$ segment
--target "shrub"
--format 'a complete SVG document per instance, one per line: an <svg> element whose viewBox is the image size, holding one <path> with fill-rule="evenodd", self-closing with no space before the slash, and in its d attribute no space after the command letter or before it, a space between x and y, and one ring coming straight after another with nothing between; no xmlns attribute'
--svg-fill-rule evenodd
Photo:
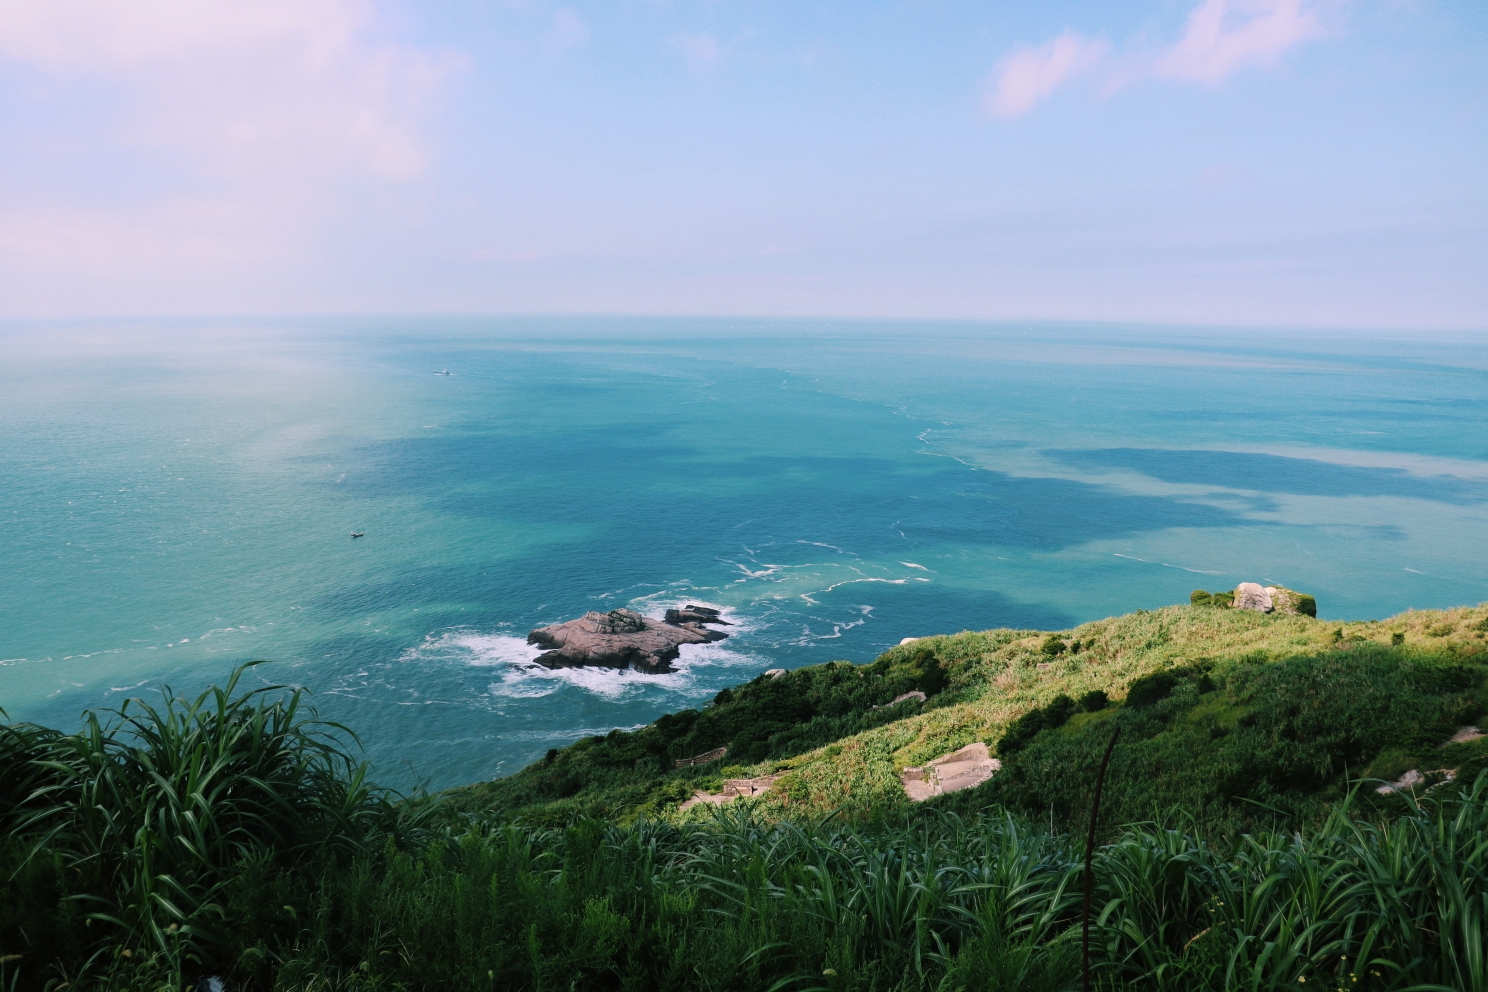
<svg viewBox="0 0 1488 992"><path fill-rule="evenodd" d="M1314 596L1305 594L1300 594L1297 599L1296 606L1296 613L1316 619L1317 613L1317 603Z"/></svg>
<svg viewBox="0 0 1488 992"><path fill-rule="evenodd" d="M1391 644L1394 646L1400 646L1404 644L1405 640L1405 634L1402 632L1393 632L1391 635Z"/></svg>
<svg viewBox="0 0 1488 992"><path fill-rule="evenodd" d="M997 746L998 753L1005 756L1013 754L1025 748L1039 732L1047 726L1043 710L1034 709L1013 721Z"/></svg>
<svg viewBox="0 0 1488 992"><path fill-rule="evenodd" d="M1080 708L1087 712L1096 712L1105 709L1109 704L1108 694L1103 690L1096 689L1084 694L1079 701Z"/></svg>
<svg viewBox="0 0 1488 992"><path fill-rule="evenodd" d="M189 699L162 687L159 704L128 699L119 709L85 713L83 730L71 735L48 733L39 754L15 755L12 727L0 743L0 766L18 762L45 778L33 790L4 797L9 838L43 837L60 872L91 878L100 891L86 899L99 937L129 938L168 959L197 955L232 939L222 924L222 893L231 887L244 859L261 858L284 871L335 853L368 853L399 833L404 823L390 793L366 783L367 765L355 762L342 741L350 732L302 710L303 691L275 685L239 693L236 685L252 663L236 668L225 685Z"/></svg>
<svg viewBox="0 0 1488 992"><path fill-rule="evenodd" d="M1201 589L1196 589L1190 593L1190 602L1192 606L1211 605L1212 600L1212 596L1208 591Z"/></svg>
<svg viewBox="0 0 1488 992"><path fill-rule="evenodd" d="M1067 650L1067 646L1064 640L1057 635L1049 635L1042 644L1041 651L1046 655L1052 657L1056 657Z"/></svg>
<svg viewBox="0 0 1488 992"><path fill-rule="evenodd" d="M1172 671L1163 671L1150 674L1133 681L1129 687L1126 703L1130 708L1139 709L1151 706L1170 695L1180 681L1180 676Z"/></svg>
<svg viewBox="0 0 1488 992"><path fill-rule="evenodd" d="M1067 695L1062 694L1055 697L1043 710L1046 726L1051 729L1057 728L1064 725L1075 711L1076 707L1074 700Z"/></svg>

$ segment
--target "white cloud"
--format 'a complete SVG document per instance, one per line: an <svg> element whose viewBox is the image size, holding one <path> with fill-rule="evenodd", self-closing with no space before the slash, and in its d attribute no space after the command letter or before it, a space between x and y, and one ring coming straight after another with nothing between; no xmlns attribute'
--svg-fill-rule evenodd
<svg viewBox="0 0 1488 992"><path fill-rule="evenodd" d="M1189 14L1183 38L1153 66L1156 75L1194 82L1216 84L1243 66L1273 64L1287 50L1322 34L1322 26L1316 13L1305 8L1302 0L1205 0Z"/></svg>
<svg viewBox="0 0 1488 992"><path fill-rule="evenodd" d="M695 69L707 68L719 62L723 54L723 48L718 38L710 34L691 35L691 34L673 36L670 40L673 46L683 53L691 67Z"/></svg>
<svg viewBox="0 0 1488 992"><path fill-rule="evenodd" d="M572 8L565 7L557 10L553 16L553 25L554 37L561 46L570 47L582 44L589 39L589 30L586 24Z"/></svg>
<svg viewBox="0 0 1488 992"><path fill-rule="evenodd" d="M1101 89L1108 94L1140 78L1154 77L1214 85L1245 66L1274 64L1286 51L1324 34L1320 16L1305 0L1203 0L1189 12L1181 39L1155 54L1133 54L1105 72ZM1109 45L1068 30L1039 47L1025 46L1012 50L999 61L990 78L986 101L989 112L1004 119L1025 114L1078 74L1096 67L1107 56Z"/></svg>
<svg viewBox="0 0 1488 992"><path fill-rule="evenodd" d="M140 307L175 309L244 305L262 278L292 279L320 256L324 231L384 209L394 187L413 195L434 151L426 130L448 76L462 65L459 57L398 42L370 0L0 0L0 70L19 83L6 98L28 108L6 137L21 152L0 164L0 299L14 312L44 312L59 306L75 312Z"/></svg>
<svg viewBox="0 0 1488 992"><path fill-rule="evenodd" d="M431 98L458 60L396 43L380 35L375 10L362 0L8 0L0 6L0 58L46 75L102 82L121 98L122 112L113 118L113 137L230 175L356 172L384 178L406 178L421 171L429 154L420 126Z"/></svg>
<svg viewBox="0 0 1488 992"><path fill-rule="evenodd" d="M1002 59L992 73L987 99L987 109L994 115L1007 118L1024 114L1048 97L1062 84L1075 75L1096 65L1108 51L1109 45L1103 40L1086 38L1068 30L1040 47L1027 46L1014 50Z"/></svg>

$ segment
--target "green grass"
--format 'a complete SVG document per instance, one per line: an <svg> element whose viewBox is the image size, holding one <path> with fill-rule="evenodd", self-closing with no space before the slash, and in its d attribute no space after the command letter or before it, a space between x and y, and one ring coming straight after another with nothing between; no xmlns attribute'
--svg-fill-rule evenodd
<svg viewBox="0 0 1488 992"><path fill-rule="evenodd" d="M1055 633L1003 630L928 638L892 649L868 666L835 661L728 691L699 713L676 714L642 730L586 739L506 779L454 791L451 799L461 810L498 809L555 826L576 813L617 818L670 817L694 791L718 788L722 775L786 774L756 808L764 819L818 817L841 810L858 819L908 814L899 772L974 741L984 741L1003 757L1006 771L973 793L934 801L963 811L997 803L1075 830L1086 815L1088 784L1112 726L1124 728L1107 795L1107 828L1181 807L1208 833L1319 823L1353 776L1395 777L1408 768L1453 768L1469 779L1488 757L1488 743L1441 749L1456 727L1488 712L1488 608L1414 612L1381 622L1340 624L1302 615L1270 616L1200 605L1134 613ZM722 763L673 770L671 760L720 746L731 748ZM871 709L912 687L931 693L928 703ZM1111 705L1088 714L1085 699L1104 692Z"/></svg>
<svg viewBox="0 0 1488 992"><path fill-rule="evenodd" d="M887 706L895 698L913 690L939 694L949 678L932 649L903 652L862 667L843 662L811 667L773 678L763 675L746 684L721 691L707 708L665 715L647 728L628 733L616 730L605 736L585 738L508 778L458 791L451 798L460 809L496 808L525 809L528 819L558 825L576 813L626 818L663 815L698 788L717 787L723 771L740 773L752 764L776 762L808 753L831 742L895 722L921 709L917 700ZM674 768L675 761L721 748L729 749L724 759L701 767Z"/></svg>
<svg viewBox="0 0 1488 992"><path fill-rule="evenodd" d="M302 693L275 686L239 693L244 666L234 671L226 686L187 700L165 688L157 705L131 699L120 710L86 714L83 730L70 735L27 725L0 726L0 815L6 866L0 923L7 949L24 947L26 957L51 946L75 961L98 941L88 933L128 933L139 949L179 969L232 942L226 904L246 864L277 872L324 859L335 850L347 855L374 850L409 826L411 809L365 781L366 767L355 762L343 745L344 729L301 712Z"/></svg>
<svg viewBox="0 0 1488 992"><path fill-rule="evenodd" d="M214 919L226 939L195 947L187 936L153 951L146 931L121 920L84 932L76 917L29 931L30 945L12 923L2 931L5 988L183 989L205 972L225 974L240 987L266 989L600 989L1063 990L1079 980L1080 845L1006 813L942 814L899 823L767 822L730 809L701 825L577 818L562 828L459 818L409 844L390 836L378 851L345 852L328 846L308 861L278 866L270 849L247 855L225 879ZM1096 852L1092 934L1097 985L1111 989L1488 989L1488 775L1469 789L1446 790L1374 824L1336 810L1318 831L1262 833L1215 845L1185 830L1135 825Z"/></svg>
<svg viewBox="0 0 1488 992"><path fill-rule="evenodd" d="M1444 734L1483 713L1485 609L1407 614L1382 623L1344 625L1179 606L1057 632L1064 651L1046 651L1048 632L963 633L896 648L869 666L825 665L736 688L702 711L565 748L517 776L434 799L404 799L368 784L348 730L317 722L298 691L224 689L91 715L76 735L13 723L0 727L0 990L181 989L214 972L246 990L583 989L851 990L1070 989L1078 983L1083 820L1100 750L1119 725L1094 873L1093 958L1099 988L1488 990L1488 779L1484 740L1442 747ZM913 807L902 797L897 769L978 739L999 747L1015 723L1028 728L989 784ZM678 816L675 801L728 771L788 771L765 799ZM1365 779L1415 769L1455 768L1459 778L1414 795L1377 795ZM720 745L731 749L720 764L673 770L669 762ZM875 709L911 687L934 693L928 703Z"/></svg>

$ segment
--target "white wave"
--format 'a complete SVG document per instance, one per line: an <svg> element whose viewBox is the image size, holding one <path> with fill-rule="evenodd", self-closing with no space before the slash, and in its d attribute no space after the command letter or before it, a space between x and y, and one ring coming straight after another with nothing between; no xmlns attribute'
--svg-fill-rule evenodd
<svg viewBox="0 0 1488 992"><path fill-rule="evenodd" d="M843 632L863 625L870 619L873 609L872 605L857 604L857 608L860 612L860 618L849 622L836 621L832 623L833 628L831 634L819 634L813 633L808 625L802 627L801 637L792 642L797 646L805 646L817 641L836 639L841 637Z"/></svg>
<svg viewBox="0 0 1488 992"><path fill-rule="evenodd" d="M110 687L106 694L111 694L130 691L149 684L150 680L146 679L138 682L132 685L119 687Z"/></svg>
<svg viewBox="0 0 1488 992"><path fill-rule="evenodd" d="M719 667L760 667L761 659L724 647L721 643L682 646L673 673L649 674L630 669L587 667L549 669L535 662L542 649L516 636L459 630L428 637L423 644L404 653L400 662L443 662L496 669L495 680L488 685L491 696L519 699L546 697L568 686L611 700L658 688L684 694L695 694L695 669Z"/></svg>
<svg viewBox="0 0 1488 992"><path fill-rule="evenodd" d="M613 727L579 727L540 731L517 731L505 732L501 735L504 740L553 741L567 744L583 737L594 736L604 736L614 729L628 732L641 729L648 724L636 724L627 726Z"/></svg>
<svg viewBox="0 0 1488 992"><path fill-rule="evenodd" d="M98 651L75 655L71 655L63 656L63 660L85 659L94 657L105 654L119 653L125 651L125 648L115 648L113 649L103 649Z"/></svg>
<svg viewBox="0 0 1488 992"><path fill-rule="evenodd" d="M1125 555L1113 552L1113 556L1144 563L1154 564L1158 564L1163 567L1173 568L1197 574L1214 575L1218 575L1223 573L1217 571L1196 569L1183 566L1160 562L1154 562L1134 556Z"/></svg>
<svg viewBox="0 0 1488 992"><path fill-rule="evenodd" d="M727 559L720 559L726 563L734 566L739 569L745 579L757 579L766 578L779 572L784 566L766 563L763 568L755 570L742 563Z"/></svg>

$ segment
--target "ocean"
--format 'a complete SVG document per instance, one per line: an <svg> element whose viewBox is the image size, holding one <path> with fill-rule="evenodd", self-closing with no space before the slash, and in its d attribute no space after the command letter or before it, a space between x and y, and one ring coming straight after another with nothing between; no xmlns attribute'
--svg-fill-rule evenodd
<svg viewBox="0 0 1488 992"><path fill-rule="evenodd" d="M693 705L764 670L846 659L862 664L905 637L996 627L1057 629L1255 580L1314 593L1322 618L1359 619L1488 600L1488 342L1484 338L1138 326L593 317L209 320L11 323L0 332L0 703L10 718L75 728L81 712L168 685L192 693L257 658L247 683L305 685L321 715L357 731L379 782L436 789L512 773L550 748ZM691 601L723 609L731 638L685 650L674 674L538 668L526 632L588 611L627 607L651 614Z"/></svg>

